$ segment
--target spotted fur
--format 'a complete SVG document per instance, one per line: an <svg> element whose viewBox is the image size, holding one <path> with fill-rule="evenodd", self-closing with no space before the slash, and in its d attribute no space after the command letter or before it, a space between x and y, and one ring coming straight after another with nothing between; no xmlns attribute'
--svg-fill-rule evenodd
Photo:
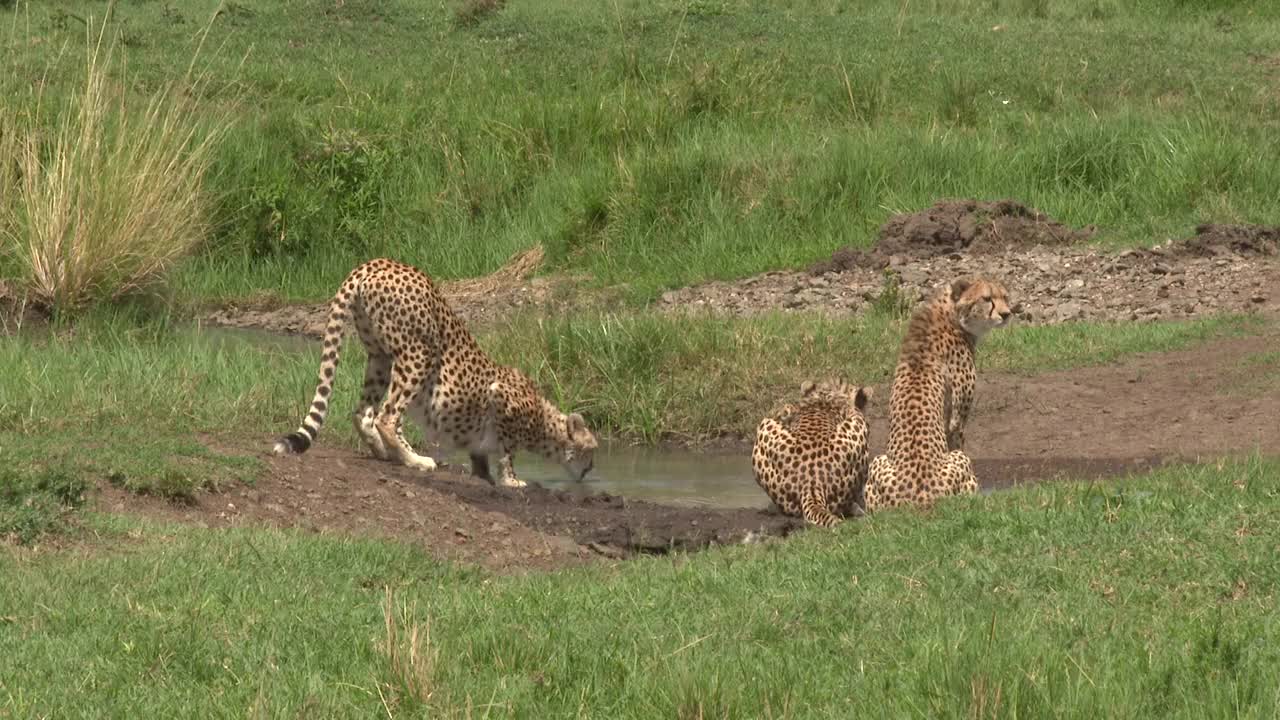
<svg viewBox="0 0 1280 720"><path fill-rule="evenodd" d="M936 498L954 494L976 494L978 486L969 457L963 452L964 430L972 406L976 376L974 354L977 343L990 330L1006 325L1012 313L1007 292L999 282L983 278L960 278L938 292L929 302L917 310L911 319L902 344L889 401L889 436L886 453L871 462L866 497L867 511L907 504L930 506Z"/></svg>
<svg viewBox="0 0 1280 720"><path fill-rule="evenodd" d="M317 436L326 418L344 333L352 320L368 355L362 397L354 415L355 428L374 455L425 471L437 468L435 459L415 453L403 436L402 421L406 413L421 426L429 439L451 442L469 453L473 474L493 484L492 463L496 462L499 482L516 487L526 484L515 476L511 455L518 449L532 451L559 462L574 481L581 480L592 467L597 441L580 414L563 414L541 394L528 377L515 368L498 365L489 358L424 272L390 259L373 259L352 270L331 301L317 386L311 408L298 429L275 443L275 454L306 452Z"/></svg>
<svg viewBox="0 0 1280 720"><path fill-rule="evenodd" d="M777 412L763 419L758 426L753 454L753 465L756 481L783 514L803 517L806 521L824 527L832 527L840 522L840 518L862 515L868 463L867 437L868 426L862 413L871 394L870 388L859 388L839 381L815 383L807 380L802 386L800 402L786 404Z"/></svg>

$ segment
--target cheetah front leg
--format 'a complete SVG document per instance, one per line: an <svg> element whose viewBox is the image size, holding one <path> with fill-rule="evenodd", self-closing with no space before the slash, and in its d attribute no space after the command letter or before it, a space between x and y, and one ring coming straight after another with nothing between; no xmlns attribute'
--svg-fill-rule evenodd
<svg viewBox="0 0 1280 720"><path fill-rule="evenodd" d="M500 452L493 455L497 458L498 472L498 484L510 487L517 488L526 487L527 483L516 476L513 465L513 454L510 449L504 447Z"/></svg>
<svg viewBox="0 0 1280 720"><path fill-rule="evenodd" d="M421 391L424 384L423 378L407 371L406 366L399 362L394 362L392 367L390 389L380 412L374 422L374 427L389 455L405 466L424 471L432 471L437 469L437 463L430 457L417 454L410 446L403 435L402 425L405 411Z"/></svg>
<svg viewBox="0 0 1280 720"><path fill-rule="evenodd" d="M972 384L967 387L958 387L954 388L955 398L951 410L948 414L947 427L947 443L949 451L959 451L964 449L964 430L972 407L974 394Z"/></svg>

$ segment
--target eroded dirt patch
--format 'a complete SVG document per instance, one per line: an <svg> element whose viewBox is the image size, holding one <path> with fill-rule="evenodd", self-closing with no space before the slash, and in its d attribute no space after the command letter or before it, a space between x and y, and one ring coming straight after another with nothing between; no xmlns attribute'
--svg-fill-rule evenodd
<svg viewBox="0 0 1280 720"><path fill-rule="evenodd" d="M1131 321L1180 319L1224 312L1274 311L1280 308L1280 228L1266 226L1202 224L1192 238L1111 254L1082 243L1095 234L1095 227L1071 228L1015 201L948 200L916 213L896 215L884 224L872 248L843 248L805 271L776 271L741 280L709 282L664 293L656 305L666 311L742 315L776 311L851 315L866 311L892 288L907 303L919 302L938 287L963 274L982 274L1002 280L1013 294L1021 323L1051 324L1074 320Z"/></svg>
<svg viewBox="0 0 1280 720"><path fill-rule="evenodd" d="M1259 257L1269 257L1277 255L1280 250L1280 227L1255 225L1211 224L1202 224L1196 228L1196 234L1180 243L1171 245L1169 249L1174 253L1202 257L1217 257L1233 255Z"/></svg>

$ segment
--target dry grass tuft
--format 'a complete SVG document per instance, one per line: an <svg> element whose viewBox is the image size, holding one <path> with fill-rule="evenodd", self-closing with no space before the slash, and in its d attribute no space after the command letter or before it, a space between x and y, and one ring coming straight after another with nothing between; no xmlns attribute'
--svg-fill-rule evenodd
<svg viewBox="0 0 1280 720"><path fill-rule="evenodd" d="M434 690L434 670L437 653L430 645L429 624L421 627L416 620L416 603L412 606L401 605L397 608L393 598L393 591L388 586L385 590L384 613L385 636L381 649L388 662L389 676L395 680L391 687L398 693L397 697L407 697L425 705L430 701ZM389 706L395 699L383 696L383 703Z"/></svg>
<svg viewBox="0 0 1280 720"><path fill-rule="evenodd" d="M162 86L141 99L130 93L126 82L111 79L114 43L103 44L107 22L103 22L96 41L88 42L83 88L62 102L44 97L43 89L36 91L30 111L0 110L0 189L5 190L0 210L0 240L22 270L21 280L32 302L59 313L76 311L92 303L152 289L161 284L171 268L205 238L208 226L202 186L229 115L214 113L206 124L195 121L193 84L189 77Z"/></svg>

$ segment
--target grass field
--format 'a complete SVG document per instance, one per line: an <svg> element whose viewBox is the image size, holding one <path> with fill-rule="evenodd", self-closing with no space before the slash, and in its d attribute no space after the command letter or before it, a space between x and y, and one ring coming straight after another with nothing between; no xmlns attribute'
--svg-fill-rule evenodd
<svg viewBox="0 0 1280 720"><path fill-rule="evenodd" d="M748 319L672 318L641 307L668 287L812 263L843 244L868 245L885 218L947 197L1014 198L1072 225L1098 224L1100 245L1115 248L1186 236L1202 222L1280 222L1280 3L1224 0L609 0L448 0L195 0L184 2L0 1L0 281L23 274L20 237L34 217L55 222L76 213L9 200L44 157L18 138L81 137L42 126L83 92L86 39L103 20L117 51L94 128L135 128L159 89L179 82L173 136L230 119L205 168L179 188L78 173L75 196L101 202L79 237L136 236L114 218L145 220L186 240L209 224L196 255L169 271L168 302L91 305L82 316L0 339L0 717L476 717L583 718L1037 717L1271 718L1280 713L1280 557L1271 525L1280 508L1280 463L1251 456L1098 484L1057 483L943 502L930 513L894 511L776 542L518 577L440 563L422 544L252 528L209 530L83 510L88 491L102 481L180 501L260 477L262 463L245 453L296 427L311 396L320 351L313 345L248 340L191 328L182 312L202 302L264 296L319 301L357 261L390 254L446 279L486 274L533 244L547 249L546 271L578 273L596 285L621 286L631 305L616 314L514 315L478 331L494 358L526 369L560 406L582 411L600 435L648 443L746 434L773 403L818 375L881 384L890 377L904 318L885 306L850 321L773 314ZM1220 315L1187 322L1016 327L991 334L978 353L982 372L1030 373L1095 364L1259 330L1258 320ZM349 419L364 351L349 338L322 442L356 445ZM1236 393L1275 387L1274 352L1248 356ZM138 145L164 158L181 145L140 132ZM81 154L83 168L115 156L124 179L137 155Z"/></svg>
<svg viewBox="0 0 1280 720"><path fill-rule="evenodd" d="M1201 221L1280 222L1278 139L1280 11L1264 2L1069 0L875 0L852 5L824 0L708 0L515 2L463 22L456 6L392 0L298 0L271 3L203 2L119 3L110 22L137 92L156 86L195 63L209 74L201 92L209 108L231 109L237 123L221 144L209 184L218 230L175 283L190 297L225 299L268 288L286 299L318 299L357 260L386 252L447 278L488 273L518 250L541 242L556 269L585 270L599 284L626 284L640 302L666 287L808 263L845 244L866 244L890 212L918 210L940 197L1014 197L1074 225L1098 223L1103 244L1122 245L1185 236ZM0 9L6 58L0 89L18 106L42 77L49 97L75 86L86 20L101 16L107 5L55 0Z"/></svg>
<svg viewBox="0 0 1280 720"><path fill-rule="evenodd" d="M692 557L641 559L620 566L524 577L496 577L439 565L410 545L264 530L205 531L94 516L68 551L0 550L0 711L16 717L279 717L762 718L863 717L1015 718L1050 717L1271 718L1280 706L1280 628L1274 611L1280 566L1269 521L1280 509L1275 462L1245 459L1215 466L1172 469L1114 485L1054 484L947 503L928 516L896 511L779 543L712 550Z"/></svg>

